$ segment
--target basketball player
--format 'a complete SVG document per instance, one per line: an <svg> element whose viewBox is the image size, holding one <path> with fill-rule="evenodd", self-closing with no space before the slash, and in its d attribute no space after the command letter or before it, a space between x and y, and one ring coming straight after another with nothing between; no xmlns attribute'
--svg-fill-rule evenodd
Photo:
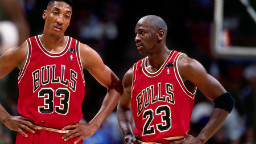
<svg viewBox="0 0 256 144"><path fill-rule="evenodd" d="M32 37L28 39L19 47L8 49L0 58L0 78L2 78L10 72L16 67L20 68L20 74L18 79L19 95L17 110L21 116L11 116L0 104L0 120L11 130L17 131L16 144L67 144L82 143L83 139L92 135L100 126L105 119L112 111L118 103L122 89L122 85L116 75L112 72L110 68L105 65L99 55L91 48L85 44L81 43L77 40L64 34L70 23L72 12L72 0L50 0L48 4L47 9L43 11L42 17L45 21L43 34ZM83 68L86 68L100 84L107 88L107 93L99 111L89 123L85 123L80 121L83 116L81 110L85 89L84 90L85 83L83 75Z"/></svg>
<svg viewBox="0 0 256 144"><path fill-rule="evenodd" d="M124 91L117 108L117 114L120 128L126 143L162 143L203 144L217 131L233 108L234 102L232 97L215 78L208 74L202 65L197 61L178 51L168 49L166 45L167 25L163 19L154 15L148 15L140 19L137 23L135 29L135 42L138 50L141 55L147 56L135 63L134 66L127 71L123 78L123 83ZM208 98L214 101L215 107L207 124L197 136L188 135L190 128L190 120L197 88L201 90ZM132 127L133 119L135 123L134 131Z"/></svg>

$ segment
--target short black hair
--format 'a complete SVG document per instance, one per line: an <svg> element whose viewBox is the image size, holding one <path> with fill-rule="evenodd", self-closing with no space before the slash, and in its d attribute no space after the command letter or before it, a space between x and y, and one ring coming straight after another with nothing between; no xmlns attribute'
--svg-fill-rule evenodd
<svg viewBox="0 0 256 144"><path fill-rule="evenodd" d="M64 2L71 6L73 9L73 1L71 0L49 0L47 7L52 4L56 1Z"/></svg>
<svg viewBox="0 0 256 144"><path fill-rule="evenodd" d="M156 28L158 30L163 30L166 34L167 36L167 32L168 30L166 22L159 16L155 15L147 15L143 17L142 17L139 21L143 19L144 20L148 21L149 25L152 27Z"/></svg>
<svg viewBox="0 0 256 144"><path fill-rule="evenodd" d="M155 15L148 15L144 17L147 18L151 20L151 25L159 29L160 30L164 30L167 35L167 30L168 30L166 22L159 16Z"/></svg>

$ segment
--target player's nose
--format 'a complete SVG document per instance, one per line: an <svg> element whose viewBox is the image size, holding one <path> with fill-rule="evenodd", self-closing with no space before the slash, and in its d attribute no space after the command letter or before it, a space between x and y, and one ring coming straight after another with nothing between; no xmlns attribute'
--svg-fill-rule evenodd
<svg viewBox="0 0 256 144"><path fill-rule="evenodd" d="M137 33L134 40L135 40L135 43L139 42L141 39Z"/></svg>
<svg viewBox="0 0 256 144"><path fill-rule="evenodd" d="M61 25L61 23L62 25L64 21L64 17L61 15L57 17L56 22Z"/></svg>

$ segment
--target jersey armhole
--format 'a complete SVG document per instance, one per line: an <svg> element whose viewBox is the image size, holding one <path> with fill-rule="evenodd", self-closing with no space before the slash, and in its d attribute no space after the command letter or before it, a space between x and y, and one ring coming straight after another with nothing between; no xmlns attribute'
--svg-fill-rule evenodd
<svg viewBox="0 0 256 144"><path fill-rule="evenodd" d="M185 53L181 53L177 55L175 59L174 66L175 76L180 86L186 95L187 94L190 98L194 99L197 89L197 86L194 92L190 92L185 85L183 81L179 72L178 63L179 59L181 55L185 55L186 57L186 54Z"/></svg>
<svg viewBox="0 0 256 144"><path fill-rule="evenodd" d="M20 71L19 73L18 80L18 84L19 84L23 77L29 64L32 53L32 47L30 38L26 40L27 45L28 49L27 55L25 63L23 67L23 69L21 69L18 67Z"/></svg>
<svg viewBox="0 0 256 144"><path fill-rule="evenodd" d="M80 43L77 39L76 42L75 47L77 54L77 60L81 73L81 74L83 78L83 84L85 85L86 82L85 81L83 70L82 61L81 62L80 48Z"/></svg>
<svg viewBox="0 0 256 144"><path fill-rule="evenodd" d="M131 89L133 92L135 82L136 80L136 73L135 72L137 68L137 63L135 63L132 68L133 69L132 76L132 82Z"/></svg>

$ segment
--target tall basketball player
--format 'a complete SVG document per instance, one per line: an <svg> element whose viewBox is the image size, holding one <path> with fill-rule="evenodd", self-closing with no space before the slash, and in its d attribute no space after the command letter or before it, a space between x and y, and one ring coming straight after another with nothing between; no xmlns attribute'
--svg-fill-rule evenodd
<svg viewBox="0 0 256 144"><path fill-rule="evenodd" d="M136 62L132 68L127 71L123 78L123 83L124 91L117 108L117 114L120 128L126 143L162 143L203 144L217 131L233 108L234 102L232 97L215 78L209 75L199 62L190 58L183 53L173 50L168 49L166 45L167 25L163 19L154 15L148 15L139 20L135 28L135 41L137 48L141 55L146 55L146 57ZM208 98L214 101L215 107L207 124L197 136L188 135L190 128L190 120L197 88L201 90ZM133 130L133 120L135 124L135 128Z"/></svg>
<svg viewBox="0 0 256 144"><path fill-rule="evenodd" d="M122 87L121 83L115 74L103 62L99 55L90 47L69 36L65 36L64 33L69 26L72 14L72 0L50 0L47 7L42 16L45 22L43 34L32 37L26 40L21 46L7 50L0 58L0 78L4 77L16 67L20 68L20 74L18 79L19 93L18 106L17 108L20 116L11 116L0 104L0 120L10 129L18 132L16 140L16 144L65 144L82 143L82 139L92 135L97 130L108 115L110 114L117 104L122 91ZM105 98L99 111L93 119L88 124L80 121L83 116L81 111L82 103L85 92L85 83L83 75L83 68L86 68L100 84L107 88L107 92Z"/></svg>

